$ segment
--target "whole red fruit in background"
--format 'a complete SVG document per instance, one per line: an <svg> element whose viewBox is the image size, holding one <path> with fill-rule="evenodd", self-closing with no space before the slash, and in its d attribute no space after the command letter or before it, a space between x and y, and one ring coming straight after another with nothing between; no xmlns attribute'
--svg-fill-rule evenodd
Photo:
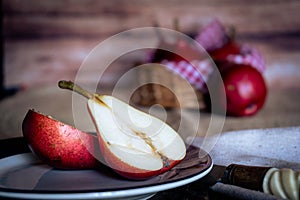
<svg viewBox="0 0 300 200"><path fill-rule="evenodd" d="M227 106L226 110L228 115L235 116L248 116L252 115L256 113L261 109L265 102L267 93L267 89L266 84L262 75L258 70L249 65L237 64L232 64L232 66L227 68L221 72L222 79L224 84L226 95Z"/></svg>
<svg viewBox="0 0 300 200"><path fill-rule="evenodd" d="M226 61L228 56L231 55L237 55L241 54L241 46L236 43L232 41L230 41L220 48L217 49L209 52L210 55L214 61Z"/></svg>

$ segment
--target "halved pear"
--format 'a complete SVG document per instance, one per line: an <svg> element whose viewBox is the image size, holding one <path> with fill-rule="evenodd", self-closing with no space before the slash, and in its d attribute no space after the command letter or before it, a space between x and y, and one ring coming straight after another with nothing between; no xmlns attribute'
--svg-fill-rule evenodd
<svg viewBox="0 0 300 200"><path fill-rule="evenodd" d="M98 146L97 145L97 137L91 134L79 130L69 125L33 110L29 109L22 123L22 129L23 135L27 142L32 152L34 153L46 163L58 169L86 169L97 168L99 164L98 160L91 154L96 154Z"/></svg>
<svg viewBox="0 0 300 200"><path fill-rule="evenodd" d="M134 108L126 103L111 96L94 94L89 93L73 83L68 81L59 81L59 87L73 90L81 94L89 99L87 104L89 112L97 131L100 148L103 157L107 165L123 176L132 179L145 179L162 173L170 169L180 162L186 156L186 147L182 139L177 132L164 122L157 118Z"/></svg>

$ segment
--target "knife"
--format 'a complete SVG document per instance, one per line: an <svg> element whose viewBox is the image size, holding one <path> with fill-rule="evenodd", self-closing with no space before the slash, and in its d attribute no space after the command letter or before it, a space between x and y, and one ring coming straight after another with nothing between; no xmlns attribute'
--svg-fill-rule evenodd
<svg viewBox="0 0 300 200"><path fill-rule="evenodd" d="M214 165L211 171L207 176L200 180L195 182L192 187L193 189L208 187L210 199L237 199L246 200L250 199L263 200L295 199L299 199L299 179L297 183L297 181L300 177L300 172L297 172L290 169L284 169L280 170L272 167L252 166L243 165L235 164L231 164L227 166ZM290 184L289 181L295 179L294 183L295 187L286 187ZM288 181L280 179L285 176L285 177L289 176ZM273 191L268 191L268 187L272 187Z"/></svg>

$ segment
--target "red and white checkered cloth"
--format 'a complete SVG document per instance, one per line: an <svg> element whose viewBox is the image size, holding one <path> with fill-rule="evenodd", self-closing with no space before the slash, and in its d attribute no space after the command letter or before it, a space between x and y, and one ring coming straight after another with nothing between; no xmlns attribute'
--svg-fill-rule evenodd
<svg viewBox="0 0 300 200"><path fill-rule="evenodd" d="M226 59L230 62L232 62L238 64L243 64L250 65L255 68L262 73L265 71L266 67L265 61L264 58L261 53L257 49L246 44L242 44L244 45L241 45L240 54L236 55L228 55Z"/></svg>
<svg viewBox="0 0 300 200"><path fill-rule="evenodd" d="M174 61L164 60L160 63L166 66L166 68L181 76L185 79L197 89L201 91L206 91L206 81L208 80L214 69L213 65L215 64L209 59L203 60L193 60L192 62L188 62L184 60L180 61ZM225 29L219 21L213 20L212 22L202 29L202 31L196 36L195 40L201 45L208 51L212 51L216 49L220 48L224 45L229 41L229 37L225 31ZM228 55L226 60L237 64L247 64L252 66L258 70L263 73L265 69L265 62L263 57L261 53L255 48L254 48L244 44L240 46L240 54Z"/></svg>
<svg viewBox="0 0 300 200"><path fill-rule="evenodd" d="M207 51L212 51L222 47L223 46L229 41L229 37L226 32L224 27L220 22L219 20L215 19L208 24L199 32L195 38L196 41Z"/></svg>
<svg viewBox="0 0 300 200"><path fill-rule="evenodd" d="M190 62L183 60L178 62L165 60L161 63L166 66L166 68L179 75L183 78L185 79L197 89L203 91L207 88L205 88L205 84L209 77L213 71L213 69L212 62L208 59L204 60L194 60Z"/></svg>

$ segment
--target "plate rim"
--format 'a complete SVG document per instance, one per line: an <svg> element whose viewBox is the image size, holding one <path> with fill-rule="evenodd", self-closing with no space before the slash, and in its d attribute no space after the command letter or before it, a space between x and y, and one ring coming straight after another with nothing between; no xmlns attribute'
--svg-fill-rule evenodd
<svg viewBox="0 0 300 200"><path fill-rule="evenodd" d="M159 183L151 184L145 186L139 187L135 187L123 189L115 189L103 191L98 191L95 189L88 190L76 192L76 191L52 191L39 190L37 191L31 190L13 189L0 187L0 197L18 198L21 199L25 198L36 199L71 199L92 199L96 198L101 199L111 199L123 197L131 197L145 195L150 195L162 191L182 186L190 183L202 178L206 175L211 171L213 166L213 162L211 157L207 152L208 162L208 166L202 170L195 174L186 177L171 181L163 183ZM11 158L11 159L16 156L22 157L26 156L30 159L26 162L42 162L35 157L33 153L29 152L27 153L22 153L2 158L0 160ZM199 150L203 150L201 148L197 147Z"/></svg>

